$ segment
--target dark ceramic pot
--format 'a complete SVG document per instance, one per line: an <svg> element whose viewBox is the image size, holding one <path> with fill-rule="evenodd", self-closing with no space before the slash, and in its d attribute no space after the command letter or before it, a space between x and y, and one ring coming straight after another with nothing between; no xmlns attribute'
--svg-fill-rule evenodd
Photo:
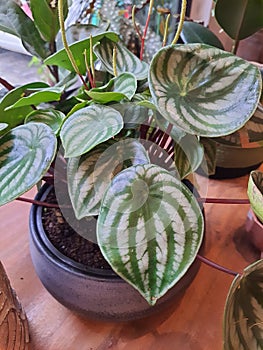
<svg viewBox="0 0 263 350"><path fill-rule="evenodd" d="M255 247L261 251L261 256L263 259L263 225L258 219L252 210L250 209L247 215L246 226L246 230L249 236L249 238L251 242Z"/></svg>
<svg viewBox="0 0 263 350"><path fill-rule="evenodd" d="M44 231L42 223L42 207L33 205L30 214L30 248L32 260L37 274L42 283L49 292L62 304L68 308L86 317L96 319L107 321L123 321L139 319L153 314L174 303L195 277L200 265L199 261L196 259L187 272L181 280L161 298L157 302L155 306L150 306L138 292L126 282L119 277L111 270L102 271L99 269L91 268L76 262L62 254L51 244ZM44 185L35 199L44 201L52 187Z"/></svg>

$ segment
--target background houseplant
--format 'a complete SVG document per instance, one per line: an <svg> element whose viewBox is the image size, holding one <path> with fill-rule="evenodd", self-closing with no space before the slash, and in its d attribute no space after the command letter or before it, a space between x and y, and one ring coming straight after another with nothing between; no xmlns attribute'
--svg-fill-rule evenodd
<svg viewBox="0 0 263 350"><path fill-rule="evenodd" d="M38 175L34 178L33 182L35 182L40 179L41 176L43 172L45 172L50 164L51 164L52 158L54 151L56 142L54 137L50 130L45 125L41 124L30 123L25 126L16 128L15 130L9 133L5 134L3 138L2 139L3 145L8 145L5 143L8 137L13 136L16 138L10 141L11 142L17 138L15 137L19 138L22 133L20 133L24 130L31 130L32 132L33 128L36 131L40 129L41 131L46 132L46 136L48 136L48 143L43 142L44 147L42 148L40 147L44 152L47 156L48 164L44 168L42 162L39 163L39 168L38 170L42 173L40 174L36 174ZM119 91L104 91L108 89L109 89L113 86L116 87L116 80L120 82L123 76L120 74L116 77L120 80L116 79L112 81L111 82L111 83L102 89L93 90L89 90L87 94L93 97L94 100L98 101L98 99L100 99L100 103L105 102L104 98L107 97L107 99L111 96L111 99L114 95L114 100L121 97L123 99L124 97L118 94L120 92ZM182 54L184 56L184 52L185 47L183 46L177 46L175 51L175 47L169 47L168 49L164 49L156 56L155 57L155 61L153 61L152 66L151 66L154 72L156 66L158 65L155 63L159 61L157 60L167 59L172 57L172 58L176 59L178 53ZM19 106L22 107L23 105L25 103L30 105L34 102L36 105L40 102L49 102L47 101L46 100L47 92L50 93L50 90L46 91L47 90L42 90L38 93L34 95L29 96L29 98L22 98L17 104L13 106L10 110L14 108L14 107L18 108ZM150 82L151 86L151 91L154 98L155 96L155 102L157 101L158 102L160 96L158 95L158 91L155 90L156 86L162 86L162 89L165 81L164 82L159 79L164 77L162 76L156 75L155 73L149 77L153 80ZM197 52L201 54L202 58L205 58L205 54L206 50L210 50L209 53L210 54L214 53L219 54L219 51L209 48L192 45L191 45L187 47L191 49L190 52L191 52L190 57L192 53L195 58L194 52L195 54ZM105 60L104 54L105 50L108 46L112 45L112 41L108 41L108 40L102 37L101 40L101 46L97 48L96 54L103 60L104 58L104 62L107 66L107 60ZM225 57L233 59L233 62L238 65L241 64L243 69L245 67L250 70L251 69L257 78L255 79L260 81L259 77L259 73L254 68L249 65L247 65L244 61L240 61L236 58L235 58L230 55L226 56L223 52L220 52L223 58ZM77 107L83 107L79 111L75 112L77 114L71 114L71 120L70 117L67 120L68 123L76 121L77 117L79 117L80 113L78 112L84 111L84 108L86 112L88 107L84 107L85 104L89 103L90 100L86 98L85 100L85 97L83 102L82 100L82 105ZM93 109L93 104L89 110L89 111L98 108L99 110L110 111L116 115L118 119L119 114L115 112L109 107L96 107L96 105ZM108 64L108 69L112 72L114 72L114 54L112 54L113 65L112 63ZM145 98L141 104L140 102L140 105L145 106L149 106L154 109L155 107L147 101ZM63 138L66 134L66 126L67 126L66 122L65 122L62 127L61 131L63 136L61 137L63 141ZM181 86L182 88L180 96L183 97L187 96L187 89L185 89L185 86ZM58 91L52 91L52 96L51 100L53 101L53 99L58 97L57 96L61 93L57 90ZM57 63L62 62L64 61L58 56L57 55L54 59L54 55L53 57L49 59L56 60L57 60ZM255 92L256 96L252 95L255 98L254 102L254 106L256 102L257 104L259 91L252 91ZM120 46L122 45L118 45L118 49L122 52L126 52L125 49ZM189 123L186 122L186 126L184 126L187 131L189 131L190 127ZM203 63L207 64L207 68L209 72L209 76L211 77L210 73L209 68L209 64L208 64L205 59ZM32 181L31 179L31 183L26 185L28 187L22 189L23 193L26 189L32 185ZM174 121L169 112L166 116L171 122L170 118L172 118L173 123ZM184 77L183 73L184 71L177 70L176 73L180 73L182 77ZM235 129L239 127L241 125L231 125L231 130L233 126L234 130ZM201 132L201 135L207 131L205 127ZM156 118L159 118L159 124L163 125L161 121L160 123L160 117L158 114ZM20 193L15 195L16 196L20 194L21 193L21 188L16 188ZM118 69L118 53L117 55L116 65ZM164 87L165 90L169 89L169 84L165 86ZM134 62L135 58L134 59L132 55L127 57L131 57L132 62ZM223 133L228 132L230 131L228 130L227 132L224 125L223 130L224 128ZM6 147L2 146L3 152L6 152ZM82 99L86 96L82 94L82 95L78 96L79 99L82 96ZM159 110L162 110L162 104L158 106ZM172 84L173 88L177 87L176 86L173 81ZM10 199L14 198L12 196L14 196L14 191L11 195ZM3 166L2 168L4 172L7 168ZM143 188L139 186L136 190L140 190ZM182 108L183 104L181 103L178 108ZM69 147L69 148L71 152L74 148L73 147ZM168 177L171 178L168 174L164 170L164 174L167 174ZM163 110L164 115L167 111L167 109ZM49 148L48 148L44 150L44 149L47 145L48 144ZM160 172L160 168L153 168L156 169ZM108 103L112 101L113 100L107 100L107 102ZM183 176L181 173L182 178L187 172L188 171L186 171ZM139 64L139 62L137 66L135 64L136 70ZM231 67L227 67L230 71L231 71ZM10 170L10 167L9 167L11 163L9 163L8 168ZM212 68L215 69L214 65L212 65ZM125 81L128 77L126 74ZM32 116L31 117L27 118L32 120ZM181 123L181 128L182 126L185 123ZM123 67L123 65L119 65L119 67ZM114 94L112 95L107 93L111 93L111 92ZM246 118L250 117L246 114ZM175 182L171 179L171 183ZM183 188L182 185L178 185L182 188ZM139 67L143 66L141 63ZM125 93L128 95L129 91ZM180 166L180 173L182 168ZM195 140L195 138L190 138L191 139ZM62 51L62 55L65 54ZM157 84L161 81L161 84ZM194 97L196 98L196 96L194 93ZM75 106L76 102L75 100L74 104ZM186 164L184 160L183 164ZM6 163L2 164L6 166ZM6 180L8 180L8 177L6 177ZM134 86L132 83L129 87L133 85ZM252 111L255 107L253 106ZM24 120L21 118L19 122L21 122L21 119ZM16 133L17 129L19 132ZM113 136L111 133L110 137ZM191 197L190 196L192 202L192 195ZM89 82L91 85L91 80ZM156 84L153 83L154 80ZM260 86L260 83L257 85ZM40 139L36 140L38 142L39 140ZM21 151L21 148L18 150ZM127 174L127 171L124 173ZM195 207L198 208L198 205ZM114 36L113 34L113 38L115 38ZM110 53L112 52L110 49ZM92 66L91 64L91 68L92 70ZM201 92L203 91L201 88ZM58 116L58 118L56 120L60 118ZM189 141L189 137L187 138ZM64 138L64 142L66 142L65 140ZM75 147L75 151L77 147ZM134 81L133 79L130 80ZM179 81L183 81L183 78L182 80ZM140 167L136 168L139 169ZM170 195L169 193L166 194ZM186 67L189 68L189 66ZM188 82L191 83L191 81ZM167 106L170 107L170 105ZM215 116L212 117L215 118ZM29 159L32 160L32 158ZM20 158L19 162L20 164ZM199 211L199 209L196 210ZM153 300L150 301L153 302ZM209 88L211 87L210 85ZM247 89L246 92L247 94ZM118 133L119 129L117 132ZM50 151L52 152L47 152ZM141 191L140 194L141 196ZM22 106L21 105L22 102Z"/></svg>
<svg viewBox="0 0 263 350"><path fill-rule="evenodd" d="M186 22L183 29L182 38L184 42L203 42L224 49L224 46L219 39L223 30L232 40L232 52L237 55L239 44L245 39L249 40L252 35L263 27L263 3L260 1L250 1L248 2L219 0L215 1L214 12L214 16L219 26L217 37L210 30L195 22ZM216 162L217 167L216 172L216 177L233 177L249 173L252 169L257 167L263 160L262 137L262 121L263 117L262 108L262 102L259 104L254 116L246 123L242 129L232 134L222 137L213 140L217 149ZM252 62L255 64L262 68L257 62Z"/></svg>

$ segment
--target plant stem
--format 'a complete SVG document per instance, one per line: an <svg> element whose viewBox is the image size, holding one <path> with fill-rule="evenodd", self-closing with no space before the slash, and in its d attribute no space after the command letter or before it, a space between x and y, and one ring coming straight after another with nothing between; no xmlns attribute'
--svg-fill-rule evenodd
<svg viewBox="0 0 263 350"><path fill-rule="evenodd" d="M149 8L146 22L144 30L142 37L141 44L140 56L140 60L143 60L144 49L145 45L145 41L149 25L150 19L152 12L154 1L155 0L151 0L149 6Z"/></svg>
<svg viewBox="0 0 263 350"><path fill-rule="evenodd" d="M90 63L92 78L93 87L96 87L95 80L96 82L95 75L95 70L93 56L93 39L91 34L90 36Z"/></svg>
<svg viewBox="0 0 263 350"><path fill-rule="evenodd" d="M58 84L59 80L58 66L52 66L52 70L50 70L55 79ZM56 52L56 42L54 41L52 42L50 42L49 46L51 53L52 54Z"/></svg>
<svg viewBox="0 0 263 350"><path fill-rule="evenodd" d="M245 205L250 204L250 203L249 199L240 199L222 198L197 198L197 201L203 203L207 203L212 204L210 203L217 204L247 204Z"/></svg>
<svg viewBox="0 0 263 350"><path fill-rule="evenodd" d="M118 74L117 71L117 51L116 44L113 49L113 74L116 78Z"/></svg>
<svg viewBox="0 0 263 350"><path fill-rule="evenodd" d="M178 26L175 36L172 42L173 46L174 45L178 42L183 26L186 13L187 4L187 0L182 0L181 10L179 23Z"/></svg>
<svg viewBox="0 0 263 350"><path fill-rule="evenodd" d="M213 268L226 273L230 275L235 276L239 275L239 273L224 267L204 257L199 254L197 254L197 258L204 263L209 266Z"/></svg>
<svg viewBox="0 0 263 350"><path fill-rule="evenodd" d="M16 88L4 79L0 77L0 84L2 84L6 89L10 91Z"/></svg>
<svg viewBox="0 0 263 350"><path fill-rule="evenodd" d="M234 40L233 43L232 47L231 52L236 55L239 45L240 41L238 40Z"/></svg>
<svg viewBox="0 0 263 350"><path fill-rule="evenodd" d="M134 5L132 9L132 22L136 32L137 32L138 35L140 40L142 41L142 36L138 27L135 20L135 14L136 6Z"/></svg>
<svg viewBox="0 0 263 350"><path fill-rule="evenodd" d="M59 21L61 32L62 40L65 50L72 65L77 75L78 75L82 82L86 90L90 90L89 89L84 79L79 70L75 60L67 42L65 27L63 9L63 0L58 0L58 9Z"/></svg>
<svg viewBox="0 0 263 350"><path fill-rule="evenodd" d="M37 205L45 207L55 208L59 208L61 207L57 204L44 202L31 199L22 197L18 197L17 199L16 197L16 200L28 203Z"/></svg>

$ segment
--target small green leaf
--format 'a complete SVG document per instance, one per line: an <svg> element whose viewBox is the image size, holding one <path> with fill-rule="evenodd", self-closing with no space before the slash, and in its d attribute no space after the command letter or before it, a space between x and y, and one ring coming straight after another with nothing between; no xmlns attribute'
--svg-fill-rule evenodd
<svg viewBox="0 0 263 350"><path fill-rule="evenodd" d="M188 134L181 138L179 142L175 144L175 163L176 167L181 179L183 179L194 172L198 168L202 162L204 155L204 150L202 146L198 141L196 137Z"/></svg>
<svg viewBox="0 0 263 350"><path fill-rule="evenodd" d="M224 318L224 350L235 350L239 349L250 350L258 350L263 348L263 289L262 285L263 275L263 260L260 260L245 268L243 275L237 275L233 282L229 291L225 307Z"/></svg>
<svg viewBox="0 0 263 350"><path fill-rule="evenodd" d="M64 118L65 120L65 115L61 112L53 109L47 110L40 110L42 109L31 112L27 117L26 116L25 123L34 122L40 122L50 126L50 127L56 135L57 135L62 125Z"/></svg>
<svg viewBox="0 0 263 350"><path fill-rule="evenodd" d="M50 54L48 47L46 43L41 37L34 23L13 0L6 0L0 2L0 30L16 36L21 39L23 44L28 51L33 55L38 57L42 59L46 58Z"/></svg>
<svg viewBox="0 0 263 350"><path fill-rule="evenodd" d="M251 118L257 107L261 92L262 82L259 70L253 65L238 57L219 49L203 44L189 44L187 45L171 45L160 50L153 59L150 66L149 85L153 101L162 115L166 120L182 129L189 134L214 137L229 134L239 129Z"/></svg>
<svg viewBox="0 0 263 350"><path fill-rule="evenodd" d="M210 45L216 47L220 49L224 49L223 45L221 42L214 33L207 28L200 24L195 22L189 21L185 21L183 27L181 34L181 37L184 43L201 43Z"/></svg>
<svg viewBox="0 0 263 350"><path fill-rule="evenodd" d="M58 13L58 1L44 0L38 1L40 0L30 0L30 6L34 20L36 26L43 37L48 43L55 41L58 32L60 28L59 24ZM64 18L66 18L68 11L68 7L67 0L63 0L63 8Z"/></svg>
<svg viewBox="0 0 263 350"><path fill-rule="evenodd" d="M215 8L215 17L219 24L230 37L235 40L242 40L263 28L263 0L217 0Z"/></svg>
<svg viewBox="0 0 263 350"><path fill-rule="evenodd" d="M260 171L252 171L249 178L248 187L248 196L250 201L251 207L255 214L259 219L262 223L263 221L263 173Z"/></svg>
<svg viewBox="0 0 263 350"><path fill-rule="evenodd" d="M34 105L38 105L42 103L54 101L59 101L62 93L64 89L64 87L49 87L32 93L28 96L22 97L16 102L12 105L7 108L6 109L6 110L10 110L15 108Z"/></svg>
<svg viewBox="0 0 263 350"><path fill-rule="evenodd" d="M56 150L57 140L51 129L47 125L40 123L31 123L19 126L13 129L0 138L0 205L2 205L13 200L34 186L42 177L45 174L54 158Z"/></svg>
<svg viewBox="0 0 263 350"><path fill-rule="evenodd" d="M0 103L0 123L8 123L8 130L24 122L25 117L31 112L33 111L33 108L30 106L19 107L14 110L6 110L9 106L15 103L24 95L27 90L34 89L40 89L48 87L48 85L44 83L40 82L26 84L10 91L4 96Z"/></svg>
<svg viewBox="0 0 263 350"><path fill-rule="evenodd" d="M158 299L177 283L186 272L194 260L202 241L204 226L202 212L194 196L183 183L161 167L150 164L133 166L116 175L107 190L103 199L97 223L97 233L99 246L104 256L116 273L129 283L140 292L150 305L154 305Z"/></svg>
<svg viewBox="0 0 263 350"><path fill-rule="evenodd" d="M136 139L127 139L116 142L112 140L106 142L99 145L89 152L82 156L70 158L68 162L67 174L69 193L76 217L80 219L86 216L98 215L102 198L113 177L119 172L128 166L140 164L145 164L149 163L149 159L143 146Z"/></svg>
<svg viewBox="0 0 263 350"><path fill-rule="evenodd" d="M70 45L70 49L72 53L81 74L84 75L86 74L86 67L84 53L86 49L87 52L88 64L90 64L89 60L90 54L90 40L89 38L77 42ZM44 61L45 64L50 65L56 65L66 69L70 71L75 72L74 68L73 68L71 63L65 50L66 49L61 49L61 50L50 56ZM117 34L112 32L106 32L95 36L92 38L93 44L97 43L99 41L104 37L107 37L109 41L118 42L119 38Z"/></svg>
<svg viewBox="0 0 263 350"><path fill-rule="evenodd" d="M137 80L143 80L147 78L148 72L148 66L145 62L138 60L140 59L136 56L123 45L120 43L114 42L105 37L100 40L100 43L94 46L94 51L97 56L102 62L106 69L109 73L114 74L113 69L113 51L116 47L116 62L117 74L128 72L134 74Z"/></svg>
<svg viewBox="0 0 263 350"><path fill-rule="evenodd" d="M99 144L115 136L123 127L123 120L119 112L112 108L107 106L99 105L93 105L83 108L72 114L64 123L61 130L60 135L65 152L65 157L77 157L87 152Z"/></svg>

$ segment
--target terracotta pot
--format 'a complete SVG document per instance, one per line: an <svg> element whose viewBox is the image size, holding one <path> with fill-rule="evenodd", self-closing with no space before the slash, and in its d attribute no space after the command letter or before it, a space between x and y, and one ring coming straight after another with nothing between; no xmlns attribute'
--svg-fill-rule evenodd
<svg viewBox="0 0 263 350"><path fill-rule="evenodd" d="M111 270L106 271L88 267L70 259L57 250L51 243L44 232L41 216L43 208L39 206L33 205L30 214L30 248L32 260L37 274L39 278L45 287L61 304L74 311L89 318L111 321L124 321L142 318L153 314L174 303L181 293L191 282L194 278L200 266L200 262L196 259L183 278L161 298L157 302L155 306L149 306L142 296L132 287L118 276ZM52 187L45 184L36 197L37 200L44 200Z"/></svg>
<svg viewBox="0 0 263 350"><path fill-rule="evenodd" d="M251 241L254 246L261 251L261 257L263 254L263 225L258 219L252 210L250 209L247 215L246 226L246 231L248 232L250 241Z"/></svg>

